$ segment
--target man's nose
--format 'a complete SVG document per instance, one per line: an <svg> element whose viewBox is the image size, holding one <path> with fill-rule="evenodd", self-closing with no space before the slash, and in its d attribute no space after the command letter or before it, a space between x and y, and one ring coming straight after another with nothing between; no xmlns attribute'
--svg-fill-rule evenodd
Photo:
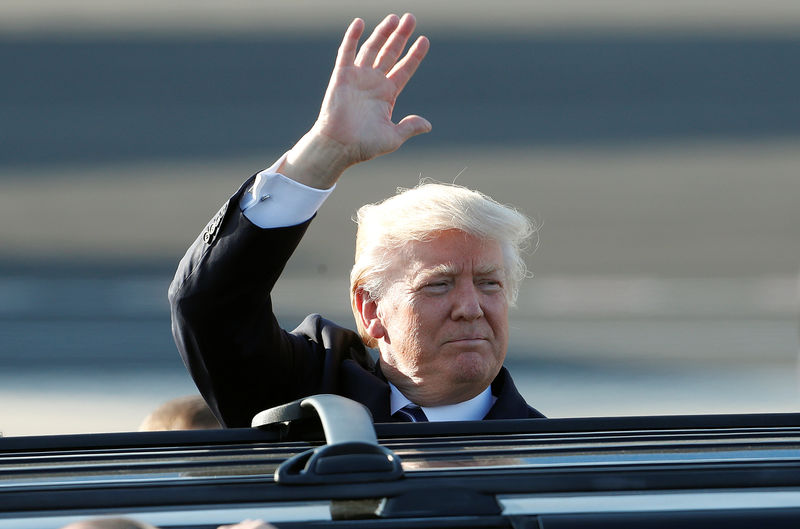
<svg viewBox="0 0 800 529"><path fill-rule="evenodd" d="M475 286L471 284L462 286L456 289L454 293L455 297L452 313L452 319L457 320L462 319L471 321L479 318L483 316L483 312L480 301L480 294Z"/></svg>

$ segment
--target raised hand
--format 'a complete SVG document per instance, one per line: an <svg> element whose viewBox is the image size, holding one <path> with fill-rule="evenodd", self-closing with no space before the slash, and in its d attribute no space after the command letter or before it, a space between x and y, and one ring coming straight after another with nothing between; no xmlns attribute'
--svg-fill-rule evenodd
<svg viewBox="0 0 800 529"><path fill-rule="evenodd" d="M430 122L419 116L410 115L395 123L391 119L396 100L428 51L429 40L420 36L403 56L403 52L416 24L414 16L406 13L402 18L390 14L383 20L358 50L358 42L364 30L364 21L356 18L348 28L339 49L331 79L324 98L319 116L313 127L290 152L283 173L313 187L330 187L347 167L395 150L411 137L431 130Z"/></svg>
<svg viewBox="0 0 800 529"><path fill-rule="evenodd" d="M348 28L338 53L336 64L315 128L328 137L350 148L353 163L367 160L379 155L396 150L404 141L413 136L430 130L430 123L418 116L407 116L397 124L392 123L392 113L396 99L426 54L429 46L428 39L420 36L403 58L399 59L415 26L415 20L412 14L405 14L401 20L395 15L389 15L378 25L356 55L358 41L364 27L364 22L357 18Z"/></svg>

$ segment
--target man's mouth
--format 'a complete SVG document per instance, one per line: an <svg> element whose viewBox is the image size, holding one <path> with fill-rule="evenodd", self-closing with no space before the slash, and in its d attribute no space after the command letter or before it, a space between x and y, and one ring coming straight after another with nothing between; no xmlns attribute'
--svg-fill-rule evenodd
<svg viewBox="0 0 800 529"><path fill-rule="evenodd" d="M476 343L486 341L486 338L478 336L480 337L462 337L450 339L445 343L452 343L456 344L465 343L463 344Z"/></svg>

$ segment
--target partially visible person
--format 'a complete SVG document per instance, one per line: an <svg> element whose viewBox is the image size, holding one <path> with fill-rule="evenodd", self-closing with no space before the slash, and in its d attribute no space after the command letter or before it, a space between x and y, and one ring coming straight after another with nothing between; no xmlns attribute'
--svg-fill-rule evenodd
<svg viewBox="0 0 800 529"><path fill-rule="evenodd" d="M139 427L139 431L189 430L220 429L221 425L200 395L190 395L173 399L164 403L146 417Z"/></svg>

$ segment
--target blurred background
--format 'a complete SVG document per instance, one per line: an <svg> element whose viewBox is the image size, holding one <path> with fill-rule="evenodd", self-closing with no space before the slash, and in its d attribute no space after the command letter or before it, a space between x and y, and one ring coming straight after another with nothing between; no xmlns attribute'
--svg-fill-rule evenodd
<svg viewBox="0 0 800 529"><path fill-rule="evenodd" d="M0 3L0 430L5 435L135 430L145 415L166 399L195 392L172 342L166 291L179 258L216 210L247 176L274 162L314 121L344 27L357 15L371 27L387 12L415 12L419 31L432 39L431 51L396 107L396 117L415 112L431 120L434 132L411 140L401 151L349 171L323 209L280 281L275 304L284 325L292 329L306 313L318 311L352 326L346 295L356 208L428 177L478 188L534 217L541 225L537 250L527 257L534 276L524 284L514 313L508 363L527 401L550 417L577 416L798 411L798 279L800 244L800 3L793 1L682 1L618 0L397 2L228 0L224 1L13 0Z"/></svg>

